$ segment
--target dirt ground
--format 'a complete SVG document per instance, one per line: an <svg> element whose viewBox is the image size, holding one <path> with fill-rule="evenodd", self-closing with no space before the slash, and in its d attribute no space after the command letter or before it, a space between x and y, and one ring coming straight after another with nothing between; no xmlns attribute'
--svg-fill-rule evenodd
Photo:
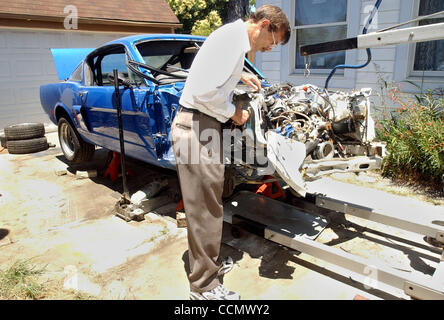
<svg viewBox="0 0 444 320"><path fill-rule="evenodd" d="M57 146L39 153L24 155L10 155L5 149L0 154L0 266L5 267L19 259L33 258L33 262L47 266L46 278L54 287L47 299L74 299L67 292L78 291L93 299L166 299L173 300L188 299L189 289L186 275L188 271L187 238L186 228L178 228L175 219L176 200L145 215L145 220L126 222L113 214L113 208L122 191L121 179L113 181L103 176L108 151L99 149L90 163L74 166L66 164L59 145L56 132L48 132L45 137ZM234 269L223 278L225 286L240 293L242 299L284 300L317 299L351 300L357 295L372 299L387 299L408 298L401 292L388 293L384 290L370 289L347 276L334 266L306 254L289 249L245 231L240 238L234 238L229 225L225 223L221 256L231 256L235 262ZM440 257L439 251L428 246L422 236L343 215L336 215L316 240L362 257L382 260L397 269L423 273L426 277L432 275ZM128 179L130 194L156 179L167 177L173 181L175 172L164 170L128 159L128 168L133 173ZM373 173L366 175L337 175L332 178L366 187L375 187L378 176ZM432 196L428 204L442 209L443 198ZM96 171L96 177L83 177L75 172ZM366 226L370 231L360 232L355 225ZM408 244L401 242L402 237L410 240ZM412 245L412 241L421 244L416 248ZM389 238L388 233L400 238ZM428 195L420 195L422 201ZM409 193L409 198L418 197Z"/></svg>

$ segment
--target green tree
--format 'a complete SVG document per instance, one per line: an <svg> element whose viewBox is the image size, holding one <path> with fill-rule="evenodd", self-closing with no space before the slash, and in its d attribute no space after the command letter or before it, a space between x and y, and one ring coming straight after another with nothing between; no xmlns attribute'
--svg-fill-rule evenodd
<svg viewBox="0 0 444 320"><path fill-rule="evenodd" d="M191 34L207 36L213 31L224 23L225 23L235 20L237 13L237 18L242 18L254 9L256 0L167 0L170 6L183 26L181 29L175 29L177 33ZM230 8L236 8L236 13L229 12Z"/></svg>
<svg viewBox="0 0 444 320"><path fill-rule="evenodd" d="M195 35L207 36L213 31L222 25L222 20L219 14L216 10L212 10L205 19L200 20L196 21L192 28L192 32L191 33Z"/></svg>
<svg viewBox="0 0 444 320"><path fill-rule="evenodd" d="M177 29L176 32L188 34L193 33L193 34L204 35L208 34L222 24L222 20L220 14L229 0L168 0L168 2L173 11L176 15L183 26L181 29Z"/></svg>

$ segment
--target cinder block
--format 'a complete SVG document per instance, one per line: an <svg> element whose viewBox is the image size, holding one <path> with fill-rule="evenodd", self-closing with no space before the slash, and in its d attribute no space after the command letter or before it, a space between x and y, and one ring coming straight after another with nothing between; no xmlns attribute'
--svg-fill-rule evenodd
<svg viewBox="0 0 444 320"><path fill-rule="evenodd" d="M176 217L177 227L179 228L183 228L187 227L186 217L185 212L179 211L176 212Z"/></svg>
<svg viewBox="0 0 444 320"><path fill-rule="evenodd" d="M97 170L90 170L86 171L76 171L76 176L78 179L82 179L87 178L97 177Z"/></svg>
<svg viewBox="0 0 444 320"><path fill-rule="evenodd" d="M362 296L358 294L357 293L353 299L354 300L369 300L371 299Z"/></svg>
<svg viewBox="0 0 444 320"><path fill-rule="evenodd" d="M55 169L54 172L57 176L60 176L67 175L67 170L65 169Z"/></svg>

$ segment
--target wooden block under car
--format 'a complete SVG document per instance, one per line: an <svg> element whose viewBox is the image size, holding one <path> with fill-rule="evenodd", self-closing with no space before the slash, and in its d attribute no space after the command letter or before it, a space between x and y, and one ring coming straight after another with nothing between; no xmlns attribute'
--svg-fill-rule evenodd
<svg viewBox="0 0 444 320"><path fill-rule="evenodd" d="M362 296L358 294L357 293L353 299L354 300L370 300L369 298Z"/></svg>
<svg viewBox="0 0 444 320"><path fill-rule="evenodd" d="M179 228L183 228L187 227L186 217L185 212L181 211L177 211L176 213L176 217L177 227Z"/></svg>

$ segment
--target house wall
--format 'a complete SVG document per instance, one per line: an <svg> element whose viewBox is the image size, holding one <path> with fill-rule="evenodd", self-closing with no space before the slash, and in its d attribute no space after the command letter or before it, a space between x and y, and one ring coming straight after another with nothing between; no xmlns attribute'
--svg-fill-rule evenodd
<svg viewBox="0 0 444 320"><path fill-rule="evenodd" d="M270 82L276 82L287 81L281 79L281 54L282 46L278 46L269 52L265 53L258 52L255 57L255 63L258 68ZM256 0L256 8L258 8L264 4L269 4L277 6L282 8L282 0L270 0L266 1L262 0Z"/></svg>
<svg viewBox="0 0 444 320"><path fill-rule="evenodd" d="M386 88L384 82L390 84L394 82L401 83L408 93L415 93L414 88L405 82L406 77L401 74L409 62L405 54L409 45L372 48L372 62L364 68L349 72L350 81L340 81L344 76L337 73L332 79L329 89L373 88L371 100L376 110L380 112L383 101L387 106L384 111L390 111L396 107L386 96L381 102L382 88ZM323 87L329 71L322 75L312 75L307 78L300 76L296 77L288 71L289 52L294 49L295 43L290 41L287 45L281 46L267 53L257 53L255 62L258 68L263 72L265 76L273 82L288 82L298 85L305 83L310 83ZM418 4L418 0L383 0L368 32L383 29L414 18L413 13ZM352 26L350 21L354 16L349 18L349 27L348 36L355 36L362 33L363 28L376 1L361 0L359 6L353 3L353 12L359 15L359 26ZM271 4L281 7L286 13L290 20L292 16L292 0L256 0L256 8L264 4ZM367 60L366 50L349 50L346 55L355 53L354 64L364 64ZM430 85L426 88L431 88L444 85L443 78L439 79L432 79Z"/></svg>
<svg viewBox="0 0 444 320"><path fill-rule="evenodd" d="M40 85L59 82L50 50L52 48L93 48L112 40L128 35L124 33L73 32L38 29L10 28L0 28L0 130L8 125L26 122L38 122L49 123L49 119L42 109L40 102Z"/></svg>

